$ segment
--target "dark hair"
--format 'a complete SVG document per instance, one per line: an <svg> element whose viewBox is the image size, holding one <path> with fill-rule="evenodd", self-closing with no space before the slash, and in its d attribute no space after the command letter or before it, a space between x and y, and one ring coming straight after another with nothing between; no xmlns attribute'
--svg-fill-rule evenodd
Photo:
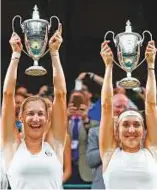
<svg viewBox="0 0 157 190"><path fill-rule="evenodd" d="M47 98L48 99L52 102L53 102L54 97L50 95L42 94L38 95L43 98Z"/></svg>
<svg viewBox="0 0 157 190"><path fill-rule="evenodd" d="M44 86L48 87L47 88L46 92L45 90L44 93L40 94L42 96L50 96L54 97L53 87L48 85L42 85Z"/></svg>
<svg viewBox="0 0 157 190"><path fill-rule="evenodd" d="M84 96L85 96L84 92L81 90L74 90L76 89L73 90L70 92L70 96L75 93L80 93Z"/></svg>

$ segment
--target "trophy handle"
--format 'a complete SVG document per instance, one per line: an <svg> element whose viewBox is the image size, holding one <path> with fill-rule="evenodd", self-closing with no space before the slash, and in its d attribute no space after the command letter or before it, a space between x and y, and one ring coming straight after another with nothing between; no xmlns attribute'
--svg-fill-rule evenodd
<svg viewBox="0 0 157 190"><path fill-rule="evenodd" d="M13 17L12 22L12 31L15 32L14 23L15 19L18 18L20 19L20 26L22 30L23 33L24 31L22 23L22 17L19 15L15 15L17 16ZM27 55L30 57L30 55L23 49L22 51Z"/></svg>
<svg viewBox="0 0 157 190"><path fill-rule="evenodd" d="M49 32L52 25L52 19L55 18L57 19L58 23L58 29L59 27L60 21L58 17L56 16L51 16L50 19L50 24L48 26L48 32Z"/></svg>
<svg viewBox="0 0 157 190"><path fill-rule="evenodd" d="M20 25L22 30L23 30L22 23L22 17L20 15L16 15L12 20L12 31L15 32L14 23L15 19L18 18L20 19Z"/></svg>
<svg viewBox="0 0 157 190"><path fill-rule="evenodd" d="M59 18L56 16L51 16L50 19L50 24L48 26L48 32L49 32L52 25L52 18L56 18L58 22L58 30L59 28L60 21ZM47 54L48 53L50 49L48 49L43 55L43 56Z"/></svg>
<svg viewBox="0 0 157 190"><path fill-rule="evenodd" d="M150 35L150 39L152 42L152 35L150 31L146 30L144 31L143 31L142 35L143 37L141 41L143 43L145 35L144 37L144 34L147 33Z"/></svg>
<svg viewBox="0 0 157 190"><path fill-rule="evenodd" d="M107 32L106 33L104 37L104 41L108 40L107 39L107 36L110 32L112 34L113 38L112 37L114 44L115 42L115 47L116 45L115 33L113 31L109 31ZM122 69L118 63L113 59L113 61L116 65Z"/></svg>
<svg viewBox="0 0 157 190"><path fill-rule="evenodd" d="M104 37L104 41L108 40L107 39L107 35L110 33L112 34L113 38L112 38L115 44L116 44L115 35L116 34L112 31L108 31L108 33L107 31Z"/></svg>
<svg viewBox="0 0 157 190"><path fill-rule="evenodd" d="M152 40L152 35L150 31L147 30L143 31L142 36L142 40L138 42L142 44L144 40L145 36L145 35L143 34L148 33L150 37L151 42ZM146 59L146 57L144 57L144 59L135 67L138 68Z"/></svg>

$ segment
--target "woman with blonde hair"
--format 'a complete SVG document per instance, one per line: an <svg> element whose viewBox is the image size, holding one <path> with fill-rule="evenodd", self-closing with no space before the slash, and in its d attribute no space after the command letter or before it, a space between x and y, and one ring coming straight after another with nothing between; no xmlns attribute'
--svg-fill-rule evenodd
<svg viewBox="0 0 157 190"><path fill-rule="evenodd" d="M144 120L141 114L134 110L127 110L121 113L116 121L116 132L117 136L115 136L114 129L113 104L113 94L112 77L113 57L113 53L108 45L109 41L102 42L101 51L101 55L106 67L103 85L101 94L102 110L100 128L100 136L99 142L101 159L103 164L103 176L105 185L107 189L157 189L157 114L156 93L155 68L155 60L156 50L155 46L154 41L150 41L147 46L145 54L147 63L148 71L148 76L146 88L146 93L145 108L147 131L147 135L142 146L142 142L144 133Z"/></svg>
<svg viewBox="0 0 157 190"><path fill-rule="evenodd" d="M62 26L60 25L58 30L54 34L49 41L49 45L53 71L54 100L53 102L51 115L49 115L47 104L44 99L38 96L33 96L28 98L23 102L20 113L20 120L22 121L24 130L24 139L21 139L15 127L15 104L14 100L17 72L20 56L21 56L22 46L19 36L15 33L11 36L10 43L13 51L10 64L6 75L3 90L2 115L2 147L4 154L5 169L12 189L62 189L63 167L63 155L67 126L66 101L66 87L64 75L60 61L59 53L59 49L62 42ZM47 130L48 126L49 116L51 119L51 127ZM45 131L47 131L46 138L44 139Z"/></svg>

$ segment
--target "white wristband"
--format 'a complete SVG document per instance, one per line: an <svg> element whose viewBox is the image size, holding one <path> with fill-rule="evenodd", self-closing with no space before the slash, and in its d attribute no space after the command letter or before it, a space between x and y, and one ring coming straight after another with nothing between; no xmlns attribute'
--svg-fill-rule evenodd
<svg viewBox="0 0 157 190"><path fill-rule="evenodd" d="M13 52L12 55L11 60L15 60L20 58L21 54L22 53L17 52Z"/></svg>

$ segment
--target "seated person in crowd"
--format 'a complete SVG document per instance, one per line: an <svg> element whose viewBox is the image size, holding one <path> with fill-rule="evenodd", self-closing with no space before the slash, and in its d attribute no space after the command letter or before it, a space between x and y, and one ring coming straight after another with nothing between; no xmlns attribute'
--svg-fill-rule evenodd
<svg viewBox="0 0 157 190"><path fill-rule="evenodd" d="M72 175L70 179L65 183L68 184L91 184L92 178L92 171L89 167L87 161L86 155L87 145L87 140L88 132L89 128L96 126L98 126L98 122L96 121L90 120L88 117L88 111L86 97L82 91L72 91L70 95L69 103L68 108L68 129L71 139L72 162Z"/></svg>
<svg viewBox="0 0 157 190"><path fill-rule="evenodd" d="M95 82L92 84L98 84L98 86L97 87L102 85L103 79L102 77L91 72L83 72L79 74L76 80L78 80L82 81L83 85L82 86L82 92L83 90L87 98L88 110L88 114L89 118L91 118L93 120L100 121L101 113L101 105L100 98L98 98L98 100L93 103L92 100L92 99L94 96L94 94L93 94L88 86L89 85L85 82L87 78L87 81L91 80L89 81L93 82L91 81Z"/></svg>

